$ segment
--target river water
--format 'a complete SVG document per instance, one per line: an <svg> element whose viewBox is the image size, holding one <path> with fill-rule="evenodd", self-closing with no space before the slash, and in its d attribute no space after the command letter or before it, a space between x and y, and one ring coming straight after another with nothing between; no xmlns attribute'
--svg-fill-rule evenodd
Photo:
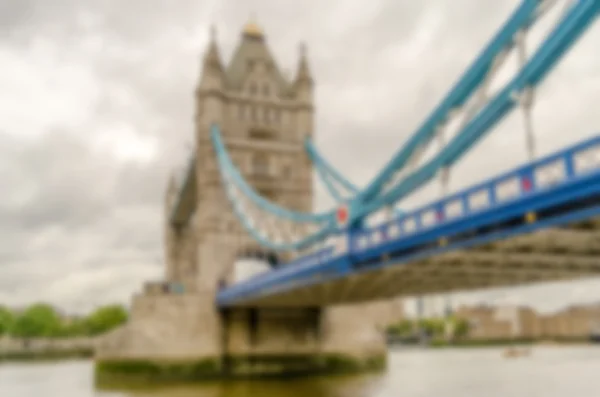
<svg viewBox="0 0 600 397"><path fill-rule="evenodd" d="M309 380L232 382L228 383L121 392L110 392L93 390L93 364L88 361L24 364L8 363L0 364L0 397L36 397L40 396L75 397L293 397L521 397L600 397L600 347L534 347L528 357L504 358L501 349L492 348L488 349L395 350L391 352L388 370L383 374L355 377L313 378Z"/></svg>

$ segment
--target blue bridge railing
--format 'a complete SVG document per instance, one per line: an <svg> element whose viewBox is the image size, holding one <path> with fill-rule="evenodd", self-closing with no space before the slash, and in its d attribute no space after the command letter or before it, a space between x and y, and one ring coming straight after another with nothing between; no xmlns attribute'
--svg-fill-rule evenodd
<svg viewBox="0 0 600 397"><path fill-rule="evenodd" d="M446 229L451 235L453 227L458 227L460 222L474 222L477 216L488 216L487 210L505 208L514 201L527 198L536 199L544 192L567 182L573 182L600 166L600 136L599 136L509 172L427 205L399 218L373 228L357 230L351 236L351 251L356 254L391 240L404 239L408 245L414 242L411 238L434 228L440 231Z"/></svg>

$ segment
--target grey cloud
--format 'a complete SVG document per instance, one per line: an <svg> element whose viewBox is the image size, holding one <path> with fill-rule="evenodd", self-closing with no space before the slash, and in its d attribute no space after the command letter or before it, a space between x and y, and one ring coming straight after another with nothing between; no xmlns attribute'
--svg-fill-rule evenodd
<svg viewBox="0 0 600 397"><path fill-rule="evenodd" d="M0 274L0 300L10 301L43 298L69 306L68 295L52 294L56 286L84 294L88 287L68 283L73 277L90 283L89 288L101 281L84 274L103 272L113 273L117 284L126 276L130 282L136 279L130 267L135 264L140 278L156 273L156 265L162 261L160 225L162 220L160 209L164 176L157 168L160 162L144 167L128 163L120 163L106 156L95 156L87 145L71 134L54 132L39 140L29 142L0 134L1 142L0 170L10 170L11 183L7 184L3 174L0 178L3 186L15 186L4 195L0 208ZM12 199L11 193L19 195L19 188L31 189L24 200ZM97 304L104 302L102 295L91 294L84 299Z"/></svg>

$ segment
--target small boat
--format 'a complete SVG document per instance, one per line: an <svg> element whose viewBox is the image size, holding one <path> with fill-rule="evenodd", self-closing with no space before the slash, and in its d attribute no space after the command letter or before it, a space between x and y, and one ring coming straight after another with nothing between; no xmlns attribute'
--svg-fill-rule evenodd
<svg viewBox="0 0 600 397"><path fill-rule="evenodd" d="M515 358L528 356L531 354L531 350L528 348L523 348L519 349L514 347L510 347L504 351L503 356L506 358Z"/></svg>

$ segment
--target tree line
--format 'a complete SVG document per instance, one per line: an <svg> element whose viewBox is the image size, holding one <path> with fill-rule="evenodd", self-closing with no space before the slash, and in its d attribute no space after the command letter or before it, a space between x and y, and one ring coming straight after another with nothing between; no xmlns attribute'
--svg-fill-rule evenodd
<svg viewBox="0 0 600 397"><path fill-rule="evenodd" d="M454 339L461 339L467 337L471 328L467 320L454 317L448 318L425 318L415 321L416 320L405 319L388 327L387 331L388 335L400 337L409 337L414 336L419 332L423 332L433 338L443 338L448 331Z"/></svg>
<svg viewBox="0 0 600 397"><path fill-rule="evenodd" d="M94 336L107 332L125 323L128 317L128 311L121 305L108 305L100 307L87 315L79 317L64 317L51 305L44 303L36 303L18 312L0 304L0 337L5 336L20 338L60 338Z"/></svg>

